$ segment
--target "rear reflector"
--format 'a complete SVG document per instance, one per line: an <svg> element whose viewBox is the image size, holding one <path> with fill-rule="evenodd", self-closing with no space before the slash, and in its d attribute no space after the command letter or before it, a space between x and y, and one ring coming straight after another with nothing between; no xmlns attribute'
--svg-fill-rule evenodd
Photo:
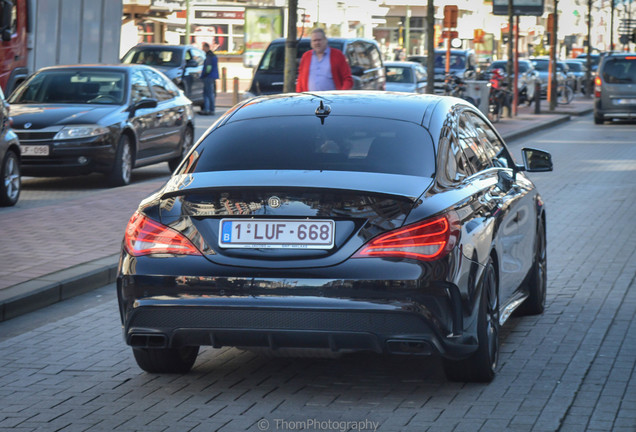
<svg viewBox="0 0 636 432"><path fill-rule="evenodd" d="M426 261L438 259L448 254L458 242L460 230L458 220L454 213L450 213L433 218L383 234L373 239L355 254L352 258L377 257L387 257L410 258Z"/></svg>
<svg viewBox="0 0 636 432"><path fill-rule="evenodd" d="M187 237L167 226L153 220L136 211L130 219L125 232L124 246L128 253L134 256L141 256L155 254L190 255L201 255L201 253L190 241Z"/></svg>

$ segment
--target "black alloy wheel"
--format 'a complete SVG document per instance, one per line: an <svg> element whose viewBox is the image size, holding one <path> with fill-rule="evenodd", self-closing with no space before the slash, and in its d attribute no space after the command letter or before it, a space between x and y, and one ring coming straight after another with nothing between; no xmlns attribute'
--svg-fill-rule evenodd
<svg viewBox="0 0 636 432"><path fill-rule="evenodd" d="M494 378L499 356L499 344L500 318L498 288L496 271L490 258L484 270L480 299L477 334L478 338L478 348L469 358L461 360L444 359L444 368L447 378L452 381L467 382L491 382Z"/></svg>
<svg viewBox="0 0 636 432"><path fill-rule="evenodd" d="M180 143L180 148L181 152L179 157L172 159L168 162L170 171L172 172L178 167L180 163L187 154L193 145L194 139L193 131L190 127L186 127L182 139Z"/></svg>
<svg viewBox="0 0 636 432"><path fill-rule="evenodd" d="M8 150L2 162L0 173L0 178L2 182L0 185L0 206L12 206L16 204L20 194L21 186L20 165L18 157L15 152Z"/></svg>
<svg viewBox="0 0 636 432"><path fill-rule="evenodd" d="M112 171L108 175L108 182L110 186L115 187L128 185L130 183L133 164L133 158L131 141L129 136L122 133L118 146L116 154L115 161Z"/></svg>
<svg viewBox="0 0 636 432"><path fill-rule="evenodd" d="M546 235L545 226L542 220L540 220L537 227L537 233L534 262L525 282L529 295L519 309L520 314L525 315L535 315L543 313L545 309L547 286L547 266Z"/></svg>
<svg viewBox="0 0 636 432"><path fill-rule="evenodd" d="M194 364L196 360L199 350L199 346L188 346L181 348L133 348L133 353L138 366L145 371L151 373L158 373L181 374L189 372Z"/></svg>

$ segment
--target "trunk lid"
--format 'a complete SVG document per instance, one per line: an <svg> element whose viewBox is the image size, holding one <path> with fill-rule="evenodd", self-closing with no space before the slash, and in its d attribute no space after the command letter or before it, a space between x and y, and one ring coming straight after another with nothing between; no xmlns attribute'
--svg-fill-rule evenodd
<svg viewBox="0 0 636 432"><path fill-rule="evenodd" d="M356 172L316 171L225 171L174 176L161 193L160 221L184 233L197 245L205 244L204 251L207 258L218 264L278 268L334 265L346 259L368 240L381 233L401 226L421 195L433 183L431 178L400 175ZM333 229L333 244L316 246L304 237L291 244L286 240L272 246L275 241L266 238L274 232L275 227L286 226L299 232L291 233L298 237L303 225L307 231L311 225L326 232ZM250 240L250 244L239 247L228 244L220 245L219 239L223 232L221 220L232 222L237 229L260 229L260 240ZM331 228L320 228L327 223Z"/></svg>

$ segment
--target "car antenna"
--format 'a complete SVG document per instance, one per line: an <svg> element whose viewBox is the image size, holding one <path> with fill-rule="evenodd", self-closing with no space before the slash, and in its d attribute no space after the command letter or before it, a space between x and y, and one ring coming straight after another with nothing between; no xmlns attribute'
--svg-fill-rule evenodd
<svg viewBox="0 0 636 432"><path fill-rule="evenodd" d="M321 119L321 125L324 125L324 121L326 117L330 114L331 110L330 106L328 105L324 105L323 101L321 99L320 104L320 105L317 109L316 108L315 115Z"/></svg>

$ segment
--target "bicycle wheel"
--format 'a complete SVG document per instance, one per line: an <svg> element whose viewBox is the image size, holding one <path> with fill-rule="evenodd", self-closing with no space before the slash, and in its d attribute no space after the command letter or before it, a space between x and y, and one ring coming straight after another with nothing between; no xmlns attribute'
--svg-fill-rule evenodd
<svg viewBox="0 0 636 432"><path fill-rule="evenodd" d="M574 95L572 89L572 88L567 85L561 85L557 87L557 103L560 104L569 104L573 99Z"/></svg>

